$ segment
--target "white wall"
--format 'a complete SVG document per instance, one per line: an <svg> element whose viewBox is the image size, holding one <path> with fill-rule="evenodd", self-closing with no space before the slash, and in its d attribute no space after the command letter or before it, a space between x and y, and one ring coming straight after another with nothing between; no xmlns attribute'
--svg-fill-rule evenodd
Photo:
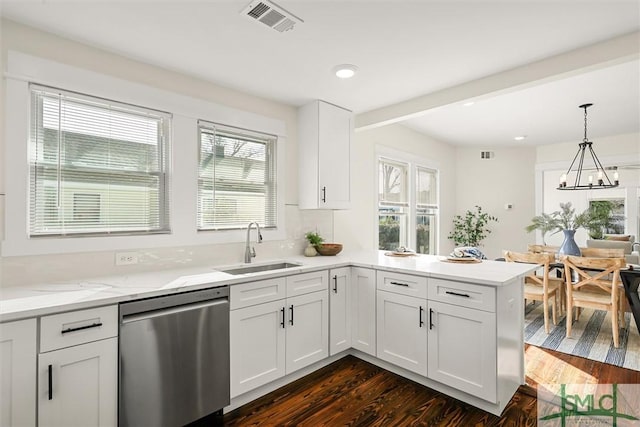
<svg viewBox="0 0 640 427"><path fill-rule="evenodd" d="M450 230L450 220L455 210L455 198L451 195L455 194L455 150L452 146L435 140L401 125L396 124L355 133L352 143L351 169L352 181L351 185L352 203L351 209L346 211L335 211L334 216L334 228L335 238L349 248L368 249L376 249L377 217L376 199L377 195L377 179L376 146L384 146L437 163L440 173L440 213L441 223L439 235L440 244L438 253L449 253L454 246L446 238Z"/></svg>
<svg viewBox="0 0 640 427"><path fill-rule="evenodd" d="M297 109L293 107L229 89L194 78L132 60L6 20L1 20L1 61L3 75L6 69L8 51L16 51L129 81L142 84L275 119L282 120L285 124L288 137L286 143L285 166L286 239L279 241L267 241L256 248L258 255L257 260L301 253L304 247L303 233L315 228L328 239L332 239L333 229L333 214L329 211L298 211L297 203ZM5 257L0 258L0 285L7 286L38 282L48 282L111 274L126 274L131 272L173 267L208 264L226 264L242 262L244 252L242 243L220 245L188 246L161 248L139 248L140 264L132 266L114 267L114 251L69 254ZM4 130L0 135L0 164L6 164L4 147L13 141L5 141ZM0 196L0 223L4 223L4 196ZM6 186L0 177L0 193L4 193ZM4 101L5 78L2 84Z"/></svg>
<svg viewBox="0 0 640 427"><path fill-rule="evenodd" d="M536 208L536 214L543 212L549 213L559 210L559 203L571 202L577 213L581 212L588 208L590 199L626 198L625 215L625 233L635 235L637 241L639 232L638 209L638 199L640 183L640 133L632 133L605 137L593 139L593 148L604 167L618 166L620 186L616 188L609 189L571 191L561 191L557 189L559 178L568 168L578 149L578 141L542 146L538 147L536 151L536 189L538 200ZM586 230L580 228L576 233L575 239L579 246L585 246L588 235ZM545 238L546 243L550 245L560 245L562 241L562 233L552 235L548 234ZM538 241L542 242L540 234L536 233ZM611 180L614 172L607 172Z"/></svg>
<svg viewBox="0 0 640 427"><path fill-rule="evenodd" d="M534 182L535 148L522 147L524 148L460 148L456 149L457 175L455 192L456 196L456 214L462 215L468 210L473 210L476 204L484 211L498 218L498 222L491 222L488 227L492 231L482 244L481 249L489 259L493 259L501 256L503 250L526 251L528 243L534 243L534 236L524 230L535 211ZM493 151L495 156L489 159L481 159L481 151ZM506 210L504 204L512 204L513 208Z"/></svg>

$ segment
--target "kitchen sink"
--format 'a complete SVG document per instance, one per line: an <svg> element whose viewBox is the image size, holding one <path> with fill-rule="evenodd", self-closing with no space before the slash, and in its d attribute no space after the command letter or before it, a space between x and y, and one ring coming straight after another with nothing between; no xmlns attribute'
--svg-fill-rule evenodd
<svg viewBox="0 0 640 427"><path fill-rule="evenodd" d="M255 265L230 268L230 269L221 270L222 272L234 275L254 273L275 270L285 269L298 267L302 264L283 262L278 262L278 263Z"/></svg>

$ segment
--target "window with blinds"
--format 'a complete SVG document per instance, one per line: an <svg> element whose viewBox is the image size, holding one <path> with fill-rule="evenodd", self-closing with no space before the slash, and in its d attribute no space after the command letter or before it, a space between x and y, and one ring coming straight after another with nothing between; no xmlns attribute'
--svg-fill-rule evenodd
<svg viewBox="0 0 640 427"><path fill-rule="evenodd" d="M167 167L168 140L171 118L170 114L51 88L31 85L30 168L30 192L29 233L31 237L46 236L130 234L169 232L169 191Z"/></svg>
<svg viewBox="0 0 640 427"><path fill-rule="evenodd" d="M200 121L199 126L199 163L198 186L198 230L217 230L245 228L249 222L257 221L264 228L275 228L277 219L276 168L276 136Z"/></svg>

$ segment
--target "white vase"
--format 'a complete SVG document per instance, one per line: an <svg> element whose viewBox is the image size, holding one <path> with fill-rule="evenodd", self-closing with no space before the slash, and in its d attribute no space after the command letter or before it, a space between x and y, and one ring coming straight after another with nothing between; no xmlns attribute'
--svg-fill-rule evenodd
<svg viewBox="0 0 640 427"><path fill-rule="evenodd" d="M317 252L314 246L310 244L305 248L304 253L304 255L308 257L312 257L317 255Z"/></svg>

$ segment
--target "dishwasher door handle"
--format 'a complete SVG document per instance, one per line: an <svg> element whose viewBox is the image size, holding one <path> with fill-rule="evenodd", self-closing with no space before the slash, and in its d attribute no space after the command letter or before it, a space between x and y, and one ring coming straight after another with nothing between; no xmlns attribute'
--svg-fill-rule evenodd
<svg viewBox="0 0 640 427"><path fill-rule="evenodd" d="M161 316L175 314L198 309L219 305L228 305L229 303L228 298L220 298L215 300L206 301L198 303L187 304L179 306L175 306L141 313L124 316L121 323L124 324L144 320L150 319Z"/></svg>

